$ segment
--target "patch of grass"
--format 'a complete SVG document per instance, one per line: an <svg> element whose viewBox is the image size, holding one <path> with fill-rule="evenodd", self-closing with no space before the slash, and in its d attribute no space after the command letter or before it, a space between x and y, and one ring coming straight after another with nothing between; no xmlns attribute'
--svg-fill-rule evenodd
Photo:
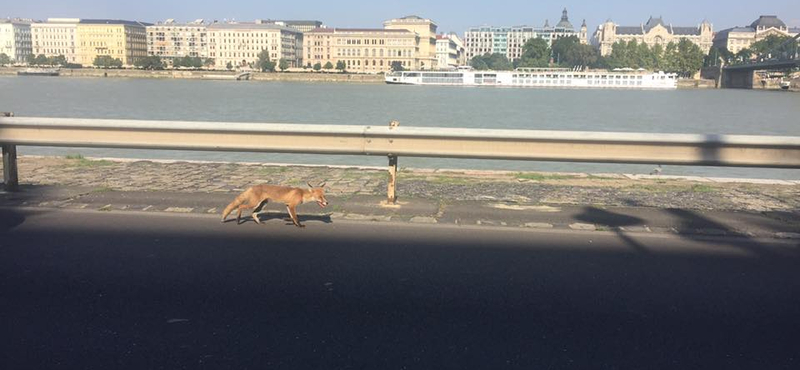
<svg viewBox="0 0 800 370"><path fill-rule="evenodd" d="M691 191L697 193L710 193L715 191L716 189L713 187L708 185L700 184L696 184L691 187Z"/></svg>
<svg viewBox="0 0 800 370"><path fill-rule="evenodd" d="M554 174L550 174L528 173L518 173L514 175L516 179L525 180L539 181L554 180L559 180L572 179L576 177L572 176Z"/></svg>
<svg viewBox="0 0 800 370"><path fill-rule="evenodd" d="M93 160L85 158L82 154L75 154L73 155L67 155L65 158L71 161L71 165L79 167L92 167L107 166L115 164L111 161L105 160Z"/></svg>
<svg viewBox="0 0 800 370"><path fill-rule="evenodd" d="M433 176L424 180L435 184L452 185L462 185L473 184L481 181L480 180L469 178L459 177L437 176Z"/></svg>
<svg viewBox="0 0 800 370"><path fill-rule="evenodd" d="M91 191L94 193L102 193L114 191L112 188L106 186L103 186L95 188Z"/></svg>

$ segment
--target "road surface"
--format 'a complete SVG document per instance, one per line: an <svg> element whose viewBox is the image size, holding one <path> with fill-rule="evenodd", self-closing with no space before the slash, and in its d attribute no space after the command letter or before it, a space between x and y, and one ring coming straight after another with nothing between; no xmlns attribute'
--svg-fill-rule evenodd
<svg viewBox="0 0 800 370"><path fill-rule="evenodd" d="M276 218L263 225L220 223L216 216L44 209L0 208L0 361L5 369L302 369L607 369L656 368L797 369L800 363L800 247L795 241L667 235L630 235L614 232L553 230L308 220L302 230Z"/></svg>

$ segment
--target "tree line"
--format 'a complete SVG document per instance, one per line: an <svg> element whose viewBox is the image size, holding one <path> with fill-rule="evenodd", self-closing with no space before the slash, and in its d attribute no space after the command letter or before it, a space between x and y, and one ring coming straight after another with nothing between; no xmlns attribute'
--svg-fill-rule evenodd
<svg viewBox="0 0 800 370"><path fill-rule="evenodd" d="M480 70L509 70L522 67L536 68L547 67L562 67L569 68L580 67L605 69L626 68L656 70L690 76L697 72L703 65L705 55L697 45L686 39L682 39L677 43L670 43L665 46L657 45L651 47L643 43L619 41L612 45L612 51L607 57L600 56L599 51L591 45L581 44L577 36L561 37L554 41L550 47L544 39L538 38L529 39L523 46L521 58L511 61L504 55L499 53L489 54L474 57L469 64L474 68Z"/></svg>
<svg viewBox="0 0 800 370"><path fill-rule="evenodd" d="M722 63L726 65L743 63L759 56L767 58L779 58L797 53L798 47L798 43L789 41L793 38L788 36L776 35L770 35L752 44L747 48L742 49L734 54L725 47L720 48L712 47L705 61L705 66L716 66Z"/></svg>

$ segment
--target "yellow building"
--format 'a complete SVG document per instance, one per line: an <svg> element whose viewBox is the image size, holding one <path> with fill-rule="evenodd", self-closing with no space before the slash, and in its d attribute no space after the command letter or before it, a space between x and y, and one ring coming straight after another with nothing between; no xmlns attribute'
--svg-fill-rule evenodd
<svg viewBox="0 0 800 370"><path fill-rule="evenodd" d="M438 62L436 48L437 24L431 20L412 15L401 18L391 19L384 22L384 28L388 30L408 30L415 33L419 37L416 53L416 64L415 69L436 69Z"/></svg>
<svg viewBox="0 0 800 370"><path fill-rule="evenodd" d="M306 66L312 66L318 63L323 66L328 63L335 67L339 62L343 62L348 71L359 73L379 73L391 71L392 62L397 62L406 69L416 69L416 53L418 38L414 32L403 29L358 29L336 28L318 28L304 33L304 62Z"/></svg>
<svg viewBox="0 0 800 370"><path fill-rule="evenodd" d="M87 66L92 66L96 56L108 56L112 58L121 60L123 65L132 66L136 58L147 56L146 26L150 24L133 21L94 19L81 19L77 26L77 39L79 43L77 50L77 63Z"/></svg>

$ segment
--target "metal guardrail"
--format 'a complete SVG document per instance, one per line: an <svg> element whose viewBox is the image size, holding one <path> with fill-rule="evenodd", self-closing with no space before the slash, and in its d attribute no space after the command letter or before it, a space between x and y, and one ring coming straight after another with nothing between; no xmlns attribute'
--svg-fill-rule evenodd
<svg viewBox="0 0 800 370"><path fill-rule="evenodd" d="M316 154L376 155L389 157L389 201L393 202L398 157L402 156L614 163L630 163L787 168L800 168L800 137L640 133L510 130L404 127L393 124L386 126L321 125L211 122L81 119L33 117L0 117L0 142L3 146L6 187L16 187L16 145L219 151L307 153Z"/></svg>

